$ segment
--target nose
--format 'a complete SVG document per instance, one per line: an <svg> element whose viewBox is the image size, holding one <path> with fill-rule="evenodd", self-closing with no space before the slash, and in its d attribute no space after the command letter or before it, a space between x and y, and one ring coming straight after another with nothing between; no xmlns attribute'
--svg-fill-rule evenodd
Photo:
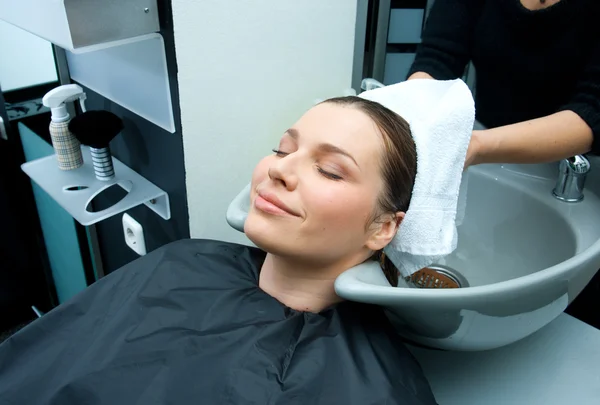
<svg viewBox="0 0 600 405"><path fill-rule="evenodd" d="M280 158L273 162L269 168L268 173L269 178L273 181L282 185L289 191L291 191L295 189L298 183L298 179L295 168L295 167L291 153L290 155Z"/></svg>

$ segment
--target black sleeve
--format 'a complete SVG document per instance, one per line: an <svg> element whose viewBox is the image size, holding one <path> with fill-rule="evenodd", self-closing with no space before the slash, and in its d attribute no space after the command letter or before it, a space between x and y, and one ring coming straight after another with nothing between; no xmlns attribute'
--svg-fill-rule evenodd
<svg viewBox="0 0 600 405"><path fill-rule="evenodd" d="M600 154L600 42L598 42L590 54L589 60L580 74L577 83L575 93L566 105L565 103L558 111L570 110L579 115L587 124L592 130L594 139L592 146L592 152L596 154Z"/></svg>
<svg viewBox="0 0 600 405"><path fill-rule="evenodd" d="M472 40L474 28L484 0L436 0L429 14L422 36L422 41L417 50L416 58L407 76L420 71L427 73L439 80L449 80L461 77L471 57Z"/></svg>

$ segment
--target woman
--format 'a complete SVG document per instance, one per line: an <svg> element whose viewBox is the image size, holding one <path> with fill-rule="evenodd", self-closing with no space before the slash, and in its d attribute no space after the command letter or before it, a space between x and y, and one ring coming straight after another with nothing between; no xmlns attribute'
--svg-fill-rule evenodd
<svg viewBox="0 0 600 405"><path fill-rule="evenodd" d="M555 161L600 149L600 2L593 0L436 0L432 8L415 61L409 73L409 79L418 78L452 79L462 76L468 62L472 61L476 71L476 86L475 91L477 118L488 130L474 131L467 158L467 164L490 163L538 163Z"/></svg>
<svg viewBox="0 0 600 405"><path fill-rule="evenodd" d="M406 404L431 404L436 403L417 363L405 348L379 307L343 301L334 293L334 279L346 269L376 256L395 234L408 206L416 173L416 153L407 122L379 104L355 97L332 99L309 110L282 138L277 150L258 164L252 176L252 206L245 224L245 233L260 249L214 241L182 241L163 247L98 281L73 300L42 317L0 346L0 404L166 404Z"/></svg>

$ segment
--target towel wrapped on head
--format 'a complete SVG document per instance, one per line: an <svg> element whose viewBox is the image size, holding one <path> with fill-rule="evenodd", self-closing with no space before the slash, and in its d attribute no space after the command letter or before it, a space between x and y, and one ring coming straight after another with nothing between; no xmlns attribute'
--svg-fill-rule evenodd
<svg viewBox="0 0 600 405"><path fill-rule="evenodd" d="M429 79L416 79L363 92L358 97L377 102L400 115L409 123L417 152L417 172L410 205L394 239L384 250L404 278L408 277L417 271L434 263L453 252L457 245L457 209L466 155L474 124L475 112L473 96L467 85L461 80L440 81Z"/></svg>

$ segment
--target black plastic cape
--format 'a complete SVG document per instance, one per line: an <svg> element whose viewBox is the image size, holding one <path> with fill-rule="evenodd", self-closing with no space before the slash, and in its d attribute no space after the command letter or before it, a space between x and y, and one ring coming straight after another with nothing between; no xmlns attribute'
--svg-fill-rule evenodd
<svg viewBox="0 0 600 405"><path fill-rule="evenodd" d="M0 404L22 405L33 404L144 404L208 404L222 405L260 404L303 405L436 404L420 367L395 333L379 307L345 301L318 314L293 311L258 288L258 275L266 254L257 249L235 244L202 240L183 240L163 247L106 276L69 301L24 328L0 346Z"/></svg>

